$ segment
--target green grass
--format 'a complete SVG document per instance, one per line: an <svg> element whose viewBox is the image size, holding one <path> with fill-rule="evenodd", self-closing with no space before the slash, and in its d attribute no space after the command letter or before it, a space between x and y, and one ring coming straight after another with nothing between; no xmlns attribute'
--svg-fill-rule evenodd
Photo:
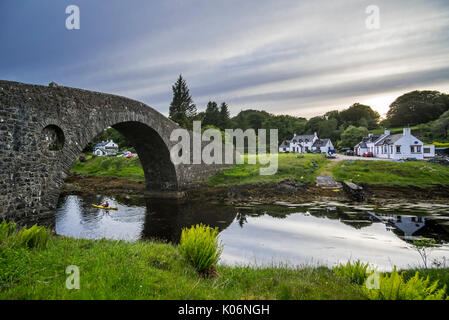
<svg viewBox="0 0 449 320"><path fill-rule="evenodd" d="M20 231L9 227L4 222L1 226L0 251L0 299L368 299L396 299L447 298L448 268L422 270L405 270L391 282L381 282L396 274L390 272L380 276L381 291L377 292L367 290L364 285L366 274L366 265L360 263L337 266L333 271L326 267L310 267L294 268L288 265L269 267L240 266L236 267L218 265L213 277L204 277L185 257L181 248L172 244L143 241L132 242L109 240L96 240L76 239L51 235L47 229L41 229L49 236L44 246L17 245L15 238L20 238ZM77 266L79 271L79 289L67 289L66 284L72 275L65 272L69 266ZM415 275L419 271L420 279Z"/></svg>
<svg viewBox="0 0 449 320"><path fill-rule="evenodd" d="M346 279L336 276L332 271L324 267L315 268L307 267L300 269L287 268L282 266L265 268L217 266L218 277L208 279L201 276L185 259L178 248L170 244L138 241L132 242L105 240L86 240L52 236L46 247L41 249L11 248L0 244L0 299L365 299L361 288L351 283ZM77 265L80 271L80 289L67 290L65 283L68 276L65 272L68 265Z"/></svg>
<svg viewBox="0 0 449 320"><path fill-rule="evenodd" d="M336 180L343 181L351 181L357 183L361 183L369 185L390 186L415 187L424 188L440 186L449 186L449 167L429 163L421 161L400 162L378 161L369 161L357 160L351 163L348 161L343 161L332 167L331 170Z"/></svg>
<svg viewBox="0 0 449 320"><path fill-rule="evenodd" d="M294 179L299 183L314 184L317 174L332 174L336 180L351 181L368 185L414 187L425 188L439 186L449 186L449 167L443 166L422 161L399 162L379 161L364 161L360 160L350 163L349 161L331 162L322 155L318 154L305 154L299 159L296 154L279 154L278 161L278 169L275 175L260 175L261 164L247 164L248 155L244 155L245 163L232 166L222 170L205 182L210 186L228 186L255 183L276 183L285 179ZM135 158L130 159L113 157L96 157L82 163L77 160L71 169L72 173L95 177L111 177L135 181L145 181L143 171L139 159ZM318 168L313 168L315 163Z"/></svg>
<svg viewBox="0 0 449 320"><path fill-rule="evenodd" d="M302 154L303 158L298 158L296 154L284 154L280 153L278 159L278 169L276 174L272 175L260 175L259 169L263 166L258 163L254 165L247 164L248 155L245 156L245 164L234 165L227 169L221 171L214 176L208 179L208 184L212 186L226 186L260 182L267 183L275 183L285 179L294 179L300 183L315 184L315 179L320 169L326 165L329 161L321 154ZM315 163L318 167L315 169L313 165Z"/></svg>
<svg viewBox="0 0 449 320"><path fill-rule="evenodd" d="M97 157L93 158L89 157L87 162L81 162L77 159L71 169L71 173L95 177L110 177L136 181L145 181L144 174L139 158L108 157Z"/></svg>

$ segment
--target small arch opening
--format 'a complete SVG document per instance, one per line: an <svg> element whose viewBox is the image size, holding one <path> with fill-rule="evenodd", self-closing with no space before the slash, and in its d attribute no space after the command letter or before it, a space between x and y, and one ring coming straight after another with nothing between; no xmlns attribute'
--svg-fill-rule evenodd
<svg viewBox="0 0 449 320"><path fill-rule="evenodd" d="M42 144L44 148L45 149L51 151L59 151L63 149L65 141L65 137L63 132L61 128L55 125L47 125L42 131Z"/></svg>

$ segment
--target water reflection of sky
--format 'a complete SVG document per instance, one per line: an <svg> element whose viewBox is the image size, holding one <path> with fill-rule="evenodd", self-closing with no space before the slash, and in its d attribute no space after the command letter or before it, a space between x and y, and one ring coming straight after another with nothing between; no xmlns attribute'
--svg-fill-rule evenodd
<svg viewBox="0 0 449 320"><path fill-rule="evenodd" d="M385 225L378 223L373 224L360 230L344 224L337 220L319 218L300 213L291 215L284 219L273 220L271 216L249 217L243 229L235 223L221 233L221 237L226 246L223 253L222 263L231 264L243 264L248 263L265 264L276 263L282 261L292 264L321 264L332 265L338 262L345 262L349 259L359 259L363 261L372 263L382 268L388 269L394 265L401 266L415 265L420 262L419 254L414 250L412 245L399 238L392 232L386 230ZM448 247L443 250L435 250L432 256L449 255Z"/></svg>
<svg viewBox="0 0 449 320"><path fill-rule="evenodd" d="M422 260L410 241L403 240L420 232L427 236L424 232L446 239L448 238L449 206L439 207L439 213L428 220L421 207L419 217L411 215L411 207L406 209L408 215L386 214L387 209L377 213L369 209L357 210L339 203L322 203L318 205L310 204L306 207L296 205L285 214L285 208L277 207L264 208L259 210L249 208L245 209L206 205L177 204L173 202L157 203L147 200L129 201L124 203L110 197L94 196L89 197L67 196L61 200L57 210L56 221L56 233L79 238L106 238L132 240L142 238L156 238L176 242L179 237L181 229L200 222L220 228L220 234L224 249L220 263L233 265L237 264L276 265L283 263L291 265L315 265L320 264L331 265L357 259L374 264L381 270L391 269L393 265L400 267L417 266ZM120 210L108 212L92 208L90 203L101 203L106 199ZM432 251L431 258L449 257L449 245L443 240L444 245Z"/></svg>

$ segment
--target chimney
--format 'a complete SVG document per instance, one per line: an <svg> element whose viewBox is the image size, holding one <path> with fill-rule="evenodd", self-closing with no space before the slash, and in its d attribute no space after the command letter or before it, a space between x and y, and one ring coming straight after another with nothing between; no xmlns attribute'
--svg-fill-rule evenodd
<svg viewBox="0 0 449 320"><path fill-rule="evenodd" d="M403 128L403 135L406 136L411 135L411 129L409 128Z"/></svg>
<svg viewBox="0 0 449 320"><path fill-rule="evenodd" d="M384 134L386 135L390 135L390 130L386 129L385 128Z"/></svg>

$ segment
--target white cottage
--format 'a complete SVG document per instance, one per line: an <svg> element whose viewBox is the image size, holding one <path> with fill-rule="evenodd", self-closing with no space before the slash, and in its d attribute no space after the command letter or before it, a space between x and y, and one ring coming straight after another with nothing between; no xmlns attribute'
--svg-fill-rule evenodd
<svg viewBox="0 0 449 320"><path fill-rule="evenodd" d="M435 154L434 146L424 146L423 142L411 134L411 128L404 128L403 133L391 135L389 130L385 130L384 134L376 136L370 134L368 137L364 137L360 143L355 146L354 150L357 155L363 155L363 153L372 152L374 157L400 160L399 159L413 158L419 160L429 157L433 157Z"/></svg>
<svg viewBox="0 0 449 320"><path fill-rule="evenodd" d="M279 148L279 152L284 152L303 153L312 152L318 150L321 152L325 153L329 151L334 149L333 145L330 139L319 139L316 132L312 135L298 135L294 134L293 138L290 140L286 140L282 142Z"/></svg>
<svg viewBox="0 0 449 320"><path fill-rule="evenodd" d="M117 144L111 140L109 141L104 141L100 143L97 144L94 148L93 154L97 156L113 156L117 155L118 149L118 144Z"/></svg>
<svg viewBox="0 0 449 320"><path fill-rule="evenodd" d="M329 139L316 139L313 145L312 146L312 151L314 151L318 150L322 153L326 153L330 151L330 150L334 150L334 147L331 140Z"/></svg>

